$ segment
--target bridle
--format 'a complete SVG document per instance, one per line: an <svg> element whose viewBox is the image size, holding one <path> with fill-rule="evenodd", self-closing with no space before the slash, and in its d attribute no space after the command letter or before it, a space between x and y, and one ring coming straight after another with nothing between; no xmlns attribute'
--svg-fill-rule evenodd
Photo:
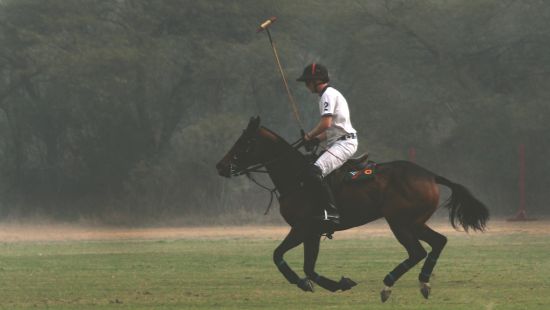
<svg viewBox="0 0 550 310"><path fill-rule="evenodd" d="M265 212L264 211L264 215L268 214L271 208L274 198L275 197L280 198L280 194L278 188L275 186L271 188L258 182L253 176L252 173L268 173L267 168L268 165L275 163L284 159L290 152L284 152L283 154L276 157L266 162L260 163L244 168L237 170L232 160L236 160L238 156L234 155L233 158L229 162L230 172L232 176L246 175L248 179L254 183L261 188L269 192L270 194L270 200ZM293 148L292 149L296 150L303 146L304 142L305 142L303 138L301 138L289 145ZM249 141L245 142L250 145L256 137L252 137ZM248 149L245 153L250 151Z"/></svg>
<svg viewBox="0 0 550 310"><path fill-rule="evenodd" d="M267 169L266 167L271 164L275 163L285 158L290 152L284 152L283 154L276 157L266 162L255 164L245 168L239 168L232 162L238 158L235 154L229 162L230 172L232 176L248 175L253 172L258 173L268 173ZM296 150L303 146L304 142L304 138L301 138L289 145ZM251 142L257 138L253 137L246 143L248 144L253 143ZM247 153L250 151L248 150L243 153Z"/></svg>

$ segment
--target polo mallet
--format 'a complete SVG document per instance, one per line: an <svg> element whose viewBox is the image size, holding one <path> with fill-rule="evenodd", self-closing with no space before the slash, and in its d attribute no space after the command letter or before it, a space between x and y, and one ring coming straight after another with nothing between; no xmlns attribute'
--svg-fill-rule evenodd
<svg viewBox="0 0 550 310"><path fill-rule="evenodd" d="M294 116L299 125L301 131L302 137L304 134L303 125L299 116L298 110L295 102L288 85L287 80L282 67L276 48L275 44L272 38L269 27L278 19L274 16L267 20L262 23L257 30L258 33L264 31L266 32L274 54L275 59L287 93L292 110L293 110Z"/></svg>

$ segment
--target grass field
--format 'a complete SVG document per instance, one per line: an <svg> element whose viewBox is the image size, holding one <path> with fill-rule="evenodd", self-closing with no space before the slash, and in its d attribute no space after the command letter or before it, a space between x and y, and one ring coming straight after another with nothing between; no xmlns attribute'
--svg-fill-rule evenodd
<svg viewBox="0 0 550 310"><path fill-rule="evenodd" d="M418 265L395 285L390 299L382 305L379 298L383 276L405 257L405 251L389 233L362 233L340 236L336 234L336 240L322 242L317 272L337 280L344 274L360 284L348 292L331 293L316 287L315 293L305 293L285 281L272 264L271 253L284 235L284 228L276 229L272 234L262 233L255 235L250 228L239 234L202 235L189 233L161 238L153 233L154 238L105 238L98 240L83 238L48 241L41 238L28 238L23 241L12 240L0 242L0 309L42 308L57 309L514 309L550 309L550 226L547 234L543 229L533 233L528 231L503 231L481 234L449 233L449 242L435 270L432 280L432 294L427 301L419 293L417 281ZM302 274L302 247L288 253L286 259L296 271Z"/></svg>

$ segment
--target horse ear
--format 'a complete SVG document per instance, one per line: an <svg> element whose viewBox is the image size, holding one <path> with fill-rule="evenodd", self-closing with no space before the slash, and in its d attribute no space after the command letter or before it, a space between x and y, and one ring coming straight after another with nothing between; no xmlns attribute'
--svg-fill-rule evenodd
<svg viewBox="0 0 550 310"><path fill-rule="evenodd" d="M250 130L252 127L255 121L255 118L254 117L250 117L249 122L247 126L247 130Z"/></svg>
<svg viewBox="0 0 550 310"><path fill-rule="evenodd" d="M258 116L256 117L251 117L247 128L247 131L254 131L258 129L259 127L260 121L260 117Z"/></svg>

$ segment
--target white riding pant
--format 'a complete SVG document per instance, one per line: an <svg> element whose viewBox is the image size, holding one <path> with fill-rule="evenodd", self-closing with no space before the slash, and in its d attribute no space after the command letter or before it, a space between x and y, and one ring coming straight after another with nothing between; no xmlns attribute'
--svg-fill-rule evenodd
<svg viewBox="0 0 550 310"><path fill-rule="evenodd" d="M328 149L319 157L315 163L322 171L323 178L325 177L333 171L340 167L350 158L354 155L357 150L358 144L358 139L347 139L345 140L338 140L328 147Z"/></svg>

